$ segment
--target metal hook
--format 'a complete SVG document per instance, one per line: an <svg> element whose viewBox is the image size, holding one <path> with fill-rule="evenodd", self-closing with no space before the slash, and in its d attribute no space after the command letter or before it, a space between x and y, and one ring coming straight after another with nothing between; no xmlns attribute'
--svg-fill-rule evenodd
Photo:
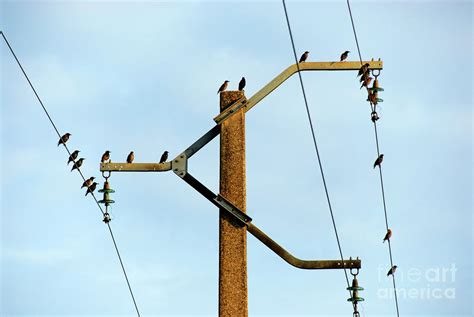
<svg viewBox="0 0 474 317"><path fill-rule="evenodd" d="M376 80L377 78L380 74L380 70L372 69L372 74L375 78ZM375 71L377 71L377 74L375 74Z"/></svg>
<svg viewBox="0 0 474 317"><path fill-rule="evenodd" d="M111 175L111 171L106 171L102 171L102 175L107 181L108 179ZM108 172L108 176L106 176L104 175Z"/></svg>
<svg viewBox="0 0 474 317"><path fill-rule="evenodd" d="M359 268L355 269L351 268L350 270L350 274L355 277L359 274ZM355 274L354 272L353 274L353 270L356 270Z"/></svg>

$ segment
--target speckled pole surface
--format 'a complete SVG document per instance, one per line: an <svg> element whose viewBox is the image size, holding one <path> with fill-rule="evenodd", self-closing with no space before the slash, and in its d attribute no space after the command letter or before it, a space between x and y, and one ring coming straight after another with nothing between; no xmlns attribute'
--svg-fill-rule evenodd
<svg viewBox="0 0 474 317"><path fill-rule="evenodd" d="M219 317L248 317L248 306L246 246L246 228L242 227L225 212L220 210L219 259ZM242 210L246 211L246 179L245 156L245 113L242 109L222 124L220 138L220 194ZM221 112L244 95L242 91L225 91L220 94L220 106Z"/></svg>

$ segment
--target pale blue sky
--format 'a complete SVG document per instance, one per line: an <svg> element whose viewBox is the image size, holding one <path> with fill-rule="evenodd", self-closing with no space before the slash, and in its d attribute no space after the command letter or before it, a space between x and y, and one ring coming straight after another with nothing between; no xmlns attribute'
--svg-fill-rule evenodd
<svg viewBox="0 0 474 317"><path fill-rule="evenodd" d="M217 88L227 78L233 90L243 74L247 79L247 98L293 62L292 53L281 1L210 2L106 1L0 1L0 29L4 31L61 132L72 132L69 149L79 149L86 160L82 170L86 175L99 177L98 163L103 150L112 150L112 161L123 161L130 150L136 151L136 162L156 161L165 149L175 156L214 125L212 119L218 112ZM352 7L364 59L381 57L385 65L379 80L384 89L378 124L390 226L394 232L392 242L394 261L399 267L397 275L401 316L443 315L448 316L473 316L472 126L473 6L472 1L352 1ZM1 43L1 202L0 315L110 316L135 314L109 235L92 198L84 198L80 177L66 166L67 152L56 147L57 137L5 45ZM116 191L112 225L142 316L217 316L218 272L218 210L173 174L115 174L109 180ZM371 168L376 156L370 110L353 72L303 73L344 255L363 259L359 282L364 288L363 316L395 315L394 300L382 297L392 281L384 276L389 267L388 248L381 243L385 230L378 174ZM298 257L309 259L339 259L338 251L316 161L298 80L294 76L247 114L247 208L255 224ZM302 271L289 266L250 235L248 239L249 316L351 316L343 271ZM345 1L287 1L298 53L309 50L311 61L335 61L344 50L351 50L349 60L357 60L356 48ZM216 192L218 188L218 143L217 139L191 159L190 172Z"/></svg>

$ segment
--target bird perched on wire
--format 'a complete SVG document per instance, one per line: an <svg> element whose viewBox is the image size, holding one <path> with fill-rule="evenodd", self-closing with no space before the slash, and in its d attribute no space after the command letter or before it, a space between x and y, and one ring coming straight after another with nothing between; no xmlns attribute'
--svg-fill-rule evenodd
<svg viewBox="0 0 474 317"><path fill-rule="evenodd" d="M85 180L81 187L81 189L85 187L89 187L93 182L95 178L96 177L90 177L89 179Z"/></svg>
<svg viewBox="0 0 474 317"><path fill-rule="evenodd" d="M85 160L84 158L80 158L79 160L75 162L71 170L72 171L76 169L79 169L82 165L84 160Z"/></svg>
<svg viewBox="0 0 474 317"><path fill-rule="evenodd" d="M72 135L69 133L65 133L59 140L57 145L59 146L60 144L64 144L70 139L68 138Z"/></svg>
<svg viewBox="0 0 474 317"><path fill-rule="evenodd" d="M108 150L102 155L101 159L101 163L103 163L109 160L110 158L110 153L112 153Z"/></svg>
<svg viewBox="0 0 474 317"><path fill-rule="evenodd" d="M363 82L360 88L361 90L362 88L363 87L368 87L368 86L371 82L373 78L369 76L369 77L366 78Z"/></svg>
<svg viewBox="0 0 474 317"><path fill-rule="evenodd" d="M300 58L299 63L305 62L308 57L309 53L309 51L305 51Z"/></svg>
<svg viewBox="0 0 474 317"><path fill-rule="evenodd" d="M380 166L383 160L384 156L384 154L380 154L379 156L374 163L373 168L377 167L375 166Z"/></svg>
<svg viewBox="0 0 474 317"><path fill-rule="evenodd" d="M358 77L364 74L365 72L366 74L369 69L370 64L369 63L365 63L367 64L362 65L358 72L357 78Z"/></svg>
<svg viewBox="0 0 474 317"><path fill-rule="evenodd" d="M75 150L75 151L71 153L71 156L70 154L67 164L68 166L70 162L74 162L78 156L79 152L80 152L79 150Z"/></svg>
<svg viewBox="0 0 474 317"><path fill-rule="evenodd" d="M392 236L392 232L391 229L388 229L386 234L383 240L383 243L388 240L390 240L391 236Z"/></svg>
<svg viewBox="0 0 474 317"><path fill-rule="evenodd" d="M168 151L164 151L164 152L161 157L159 163L163 163L166 162L167 158L168 160L168 156L169 152Z"/></svg>
<svg viewBox="0 0 474 317"><path fill-rule="evenodd" d="M86 195L90 193L92 194L95 190L97 186L98 183L97 182L93 182L87 189L85 196L88 196Z"/></svg>
<svg viewBox="0 0 474 317"><path fill-rule="evenodd" d="M342 53L340 57L340 60L341 62L347 59L348 55L350 52L351 51L346 51Z"/></svg>
<svg viewBox="0 0 474 317"><path fill-rule="evenodd" d="M229 81L227 80L225 80L223 84L220 87L217 93L218 94L226 90L228 86Z"/></svg>
<svg viewBox="0 0 474 317"><path fill-rule="evenodd" d="M134 157L134 153L132 150L127 157L126 161L128 162L126 163L133 163Z"/></svg>
<svg viewBox="0 0 474 317"><path fill-rule="evenodd" d="M397 266L395 265L393 266L392 267L392 268L388 271L387 276L392 275L396 272Z"/></svg>
<svg viewBox="0 0 474 317"><path fill-rule="evenodd" d="M244 90L246 84L246 80L245 77L242 77L242 78L239 83L238 89L239 91L243 91L243 88Z"/></svg>

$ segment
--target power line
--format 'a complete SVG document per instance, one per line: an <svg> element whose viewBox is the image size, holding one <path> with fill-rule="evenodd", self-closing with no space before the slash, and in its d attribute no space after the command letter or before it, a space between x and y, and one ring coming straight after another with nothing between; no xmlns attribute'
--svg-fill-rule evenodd
<svg viewBox="0 0 474 317"><path fill-rule="evenodd" d="M0 32L12 55L16 61L22 72L24 76L29 84L37 99L49 120L59 138L61 138L61 135L58 129L47 110L37 92L30 80L23 67L16 55L9 42L3 32L4 31L0 31ZM110 223L106 223L108 227L120 264L130 293L138 316L140 317L140 314L130 283L121 257ZM99 209L104 217L105 213L102 208L98 201L93 192L91 194L95 201ZM86 179L83 174L79 166L77 169L80 175L85 183ZM64 142L63 144L70 157L71 153L70 151Z"/></svg>
<svg viewBox="0 0 474 317"><path fill-rule="evenodd" d="M284 10L289 33L290 38L292 46L294 57L298 72L299 79L302 91L311 132L318 163L324 187L326 197L330 213L335 234L336 238L341 259L342 260L344 259L343 255L340 241L335 220L330 199L326 182L323 169L322 162L320 156L314 128L307 99L303 82L299 66L295 45L293 35L291 29L289 18L286 6L285 0L282 0ZM346 280L348 287L350 286L349 281L348 275L346 270L344 267L344 272Z"/></svg>
<svg viewBox="0 0 474 317"><path fill-rule="evenodd" d="M389 228L386 203L384 185L382 173L382 168L380 163L379 166L379 174L381 189L383 205L385 221L387 232ZM348 9L350 16L353 31L361 64L362 66L362 58L359 44L356 31L353 17L351 9L349 0L346 0ZM377 155L378 158L380 155L380 150L377 126L376 120L373 120L375 139L376 143ZM396 275L392 274L392 278L394 291L395 302L396 306L397 316L399 316L399 309L397 293L396 285L395 276ZM390 239L388 239L388 245L391 267L393 267L393 258L391 244ZM370 105L373 113L375 110L376 106L374 103L374 106Z"/></svg>

